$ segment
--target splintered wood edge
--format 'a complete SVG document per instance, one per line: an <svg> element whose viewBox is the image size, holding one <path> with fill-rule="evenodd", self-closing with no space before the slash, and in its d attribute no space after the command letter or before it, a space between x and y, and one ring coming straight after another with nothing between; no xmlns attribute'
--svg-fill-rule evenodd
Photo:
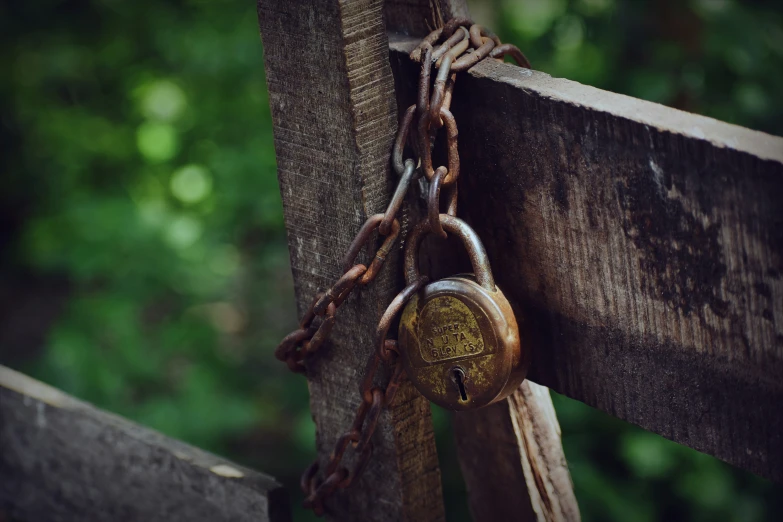
<svg viewBox="0 0 783 522"><path fill-rule="evenodd" d="M0 445L7 453L0 450L0 481L9 480L9 490L0 484L0 507L33 522L39 516L57 518L56 513L40 513L43 504L87 521L125 508L130 520L160 520L152 516L158 506L176 504L188 505L200 502L202 497L193 487L222 489L227 498L246 502L247 516L257 519L283 522L291 519L288 495L279 483L269 476L238 465L78 400L54 388L4 366L0 366ZM147 504L123 508L112 503L115 493L124 489L143 492ZM180 463L175 466L190 486L169 484L166 476L156 473L163 459ZM118 462L127 462L134 461L134 468L150 467L148 482L140 482L116 467ZM67 481L71 492L65 503L58 501L58 494L47 487L55 487L59 480ZM96 461L96 445L112 460ZM227 521L242 505L234 505L224 513ZM47 470L44 476L49 484L39 483L36 478L41 469ZM111 481L92 482L90 478L110 474ZM156 496L156 485L164 487L166 498ZM66 470L60 469L58 461L72 463ZM102 492L100 502L92 498L94 492Z"/></svg>
<svg viewBox="0 0 783 522"><path fill-rule="evenodd" d="M492 522L498 520L516 520L522 522L576 522L581 519L562 446L558 421L547 388L526 380L508 399L483 409L455 413L454 422L459 461L466 481L471 512L474 522Z"/></svg>
<svg viewBox="0 0 783 522"><path fill-rule="evenodd" d="M539 521L578 522L581 518L561 440L561 431L554 407L548 389L529 381L525 381L516 392L508 398L508 410L516 433L523 446L522 454L526 456L522 463L525 478L536 515Z"/></svg>

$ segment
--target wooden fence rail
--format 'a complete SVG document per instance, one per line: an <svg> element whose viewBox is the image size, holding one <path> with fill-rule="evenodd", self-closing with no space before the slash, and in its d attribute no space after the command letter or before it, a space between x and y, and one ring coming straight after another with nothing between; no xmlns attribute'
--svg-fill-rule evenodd
<svg viewBox="0 0 783 522"><path fill-rule="evenodd" d="M0 365L0 520L35 522L103 522L108 521L143 522L215 522L224 521L285 522L291 519L287 493L271 477L242 467L74 399L57 390Z"/></svg>
<svg viewBox="0 0 783 522"><path fill-rule="evenodd" d="M783 139L507 64L485 61L470 70L456 85L453 110L458 123L462 165L460 210L484 241L498 282L535 338L531 380L659 434L770 479L783 481ZM390 35L392 59L398 90L412 100L417 68L406 56L418 39Z"/></svg>

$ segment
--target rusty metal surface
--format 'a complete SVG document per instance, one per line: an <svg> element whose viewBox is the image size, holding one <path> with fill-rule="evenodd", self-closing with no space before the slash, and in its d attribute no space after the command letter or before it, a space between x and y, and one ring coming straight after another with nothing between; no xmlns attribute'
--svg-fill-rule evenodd
<svg viewBox="0 0 783 522"><path fill-rule="evenodd" d="M427 198L428 216L427 226L432 233L440 237L446 238L447 234L443 228L439 219L440 209L440 194L444 179L448 173L446 167L442 166L436 170L435 174L431 180Z"/></svg>
<svg viewBox="0 0 783 522"><path fill-rule="evenodd" d="M435 67L441 68L443 63L450 59L451 63L452 63L469 48L470 43L468 39L468 32L464 28L460 28L457 34L462 34L463 38L443 55L435 61Z"/></svg>
<svg viewBox="0 0 783 522"><path fill-rule="evenodd" d="M472 67L481 60L489 55L495 45L494 41L490 38L482 37L482 45L474 50L461 57L452 64L452 70L456 72L465 71Z"/></svg>
<svg viewBox="0 0 783 522"><path fill-rule="evenodd" d="M443 38L448 38L460 27L469 27L473 25L473 21L469 18L463 17L456 17L451 19L444 25L441 36ZM427 36L430 37L432 34Z"/></svg>
<svg viewBox="0 0 783 522"><path fill-rule="evenodd" d="M422 60L421 54L428 45L432 51L432 45L436 43L442 36L443 28L438 28L433 31L424 38L421 42L411 53L411 57L414 61L418 62ZM451 37L451 34L447 35Z"/></svg>
<svg viewBox="0 0 783 522"><path fill-rule="evenodd" d="M439 114L446 128L447 152L448 164L447 175L442 182L446 185L450 185L456 182L459 175L459 169L458 132L456 121L451 112L445 107L441 107ZM423 172L427 179L431 181L435 174L432 158L432 142L428 131L428 127L430 120L429 113L425 113L420 120L418 128L418 134L419 150L422 151L420 158Z"/></svg>
<svg viewBox="0 0 783 522"><path fill-rule="evenodd" d="M385 338L392 322L406 304L427 281L428 277L421 277L404 288L392 301L383 315L377 328L379 346L370 361L360 391L362 400L350 429L340 437L326 467L323 481L318 478L319 466L317 460L307 468L299 482L306 496L304 507L312 509L318 515L322 515L325 509L324 500L336 490L347 488L361 474L372 454L372 437L382 410L392 404L400 383L405 379L406 374L395 349L391 349ZM391 366L391 376L385 388L375 385L376 375L383 362ZM342 464L345 454L350 447L356 455L354 464L350 469Z"/></svg>
<svg viewBox="0 0 783 522"><path fill-rule="evenodd" d="M401 317L398 337L401 349L401 359L409 378L420 392L439 406L452 410L464 410L482 407L501 400L510 394L524 379L530 363L530 348L521 344L516 318L509 303L499 288L490 289L477 283L472 275L457 275L429 284L414 296L405 308Z"/></svg>
<svg viewBox="0 0 783 522"><path fill-rule="evenodd" d="M456 216L457 212L458 202L458 184L454 182L449 188L449 197L447 209L447 214L451 216Z"/></svg>
<svg viewBox="0 0 783 522"><path fill-rule="evenodd" d="M519 66L530 69L531 65L527 58L518 47L512 44L501 44L492 49L489 55L491 57L501 59L507 55L511 56Z"/></svg>
<svg viewBox="0 0 783 522"><path fill-rule="evenodd" d="M417 173L415 164L412 159L405 160L405 168L399 181L397 187L378 227L379 234L388 236L393 229L393 225L395 221L411 183Z"/></svg>
<svg viewBox="0 0 783 522"><path fill-rule="evenodd" d="M444 42L435 50L433 51L432 60L438 61L441 57L456 45L469 37L469 33L464 30L461 26L460 30L456 32Z"/></svg>
<svg viewBox="0 0 783 522"><path fill-rule="evenodd" d="M466 249L472 265L477 282L488 290L493 291L495 287L494 279L489 264L489 260L485 249L475 231L466 223L458 218L445 214L439 214L439 221L446 232L452 233L461 239ZM419 279L420 273L418 261L419 246L426 235L431 232L428 221L424 221L415 226L406 239L404 255L404 265L406 284Z"/></svg>
<svg viewBox="0 0 783 522"><path fill-rule="evenodd" d="M392 153L392 161L395 171L398 175L402 176L405 170L405 161L403 157L405 147L409 134L410 129L417 109L416 105L411 105L406 111L400 123L398 132L396 136Z"/></svg>
<svg viewBox="0 0 783 522"><path fill-rule="evenodd" d="M529 349L522 350L517 322L511 306L494 281L484 247L474 230L463 221L447 214L438 214L440 229L455 235L462 240L472 264L474 274L453 276L430 284L414 296L403 312L399 329L400 354L408 376L418 390L434 403L451 410L464 410L486 406L504 398L524 379L529 363ZM436 232L430 217L414 228L406 239L404 258L406 282L411 285L421 280L418 262L419 247L425 235ZM435 194L439 192L444 170L441 166L437 171L430 192L430 213L434 207Z"/></svg>
<svg viewBox="0 0 783 522"><path fill-rule="evenodd" d="M428 110L429 106L429 98L431 66L432 46L428 43L425 42L420 51L424 53L424 55L421 59L421 64L422 64L419 82L419 87L417 101L417 113L421 119Z"/></svg>
<svg viewBox="0 0 783 522"><path fill-rule="evenodd" d="M444 100L446 84L450 74L450 69L453 62L453 57L448 53L439 66L438 72L432 89L432 93L429 105L429 112L427 116L426 125L436 127L440 126L439 117L439 112Z"/></svg>
<svg viewBox="0 0 783 522"><path fill-rule="evenodd" d="M387 338L389 328L396 317L406 304L413 296L417 292L429 281L429 277L421 275L418 279L413 281L402 290L389 305L387 309L379 322L376 332L376 337L378 340L377 351L382 360L390 363L399 352L396 346L396 342L390 342Z"/></svg>
<svg viewBox="0 0 783 522"><path fill-rule="evenodd" d="M478 48L482 46L484 42L482 37L488 37L494 42L494 46L500 46L502 44L498 36L488 29L478 24L475 24L470 27L469 34L470 41L474 48Z"/></svg>

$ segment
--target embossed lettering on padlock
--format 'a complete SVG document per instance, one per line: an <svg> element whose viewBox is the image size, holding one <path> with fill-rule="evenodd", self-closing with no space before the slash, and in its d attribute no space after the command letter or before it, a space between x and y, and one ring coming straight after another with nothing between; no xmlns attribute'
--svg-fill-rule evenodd
<svg viewBox="0 0 783 522"><path fill-rule="evenodd" d="M474 230L457 217L441 214L439 218L444 230L461 238L469 254L475 274L459 274L429 284L413 297L404 310L400 322L398 342L401 356L407 373L414 386L428 399L442 407L453 410L461 410L483 407L506 397L524 380L529 364L529 350L521 348L518 326L510 304L494 282L485 250ZM405 249L405 273L407 284L419 278L418 251L422 239L430 230L423 222L410 233Z"/></svg>

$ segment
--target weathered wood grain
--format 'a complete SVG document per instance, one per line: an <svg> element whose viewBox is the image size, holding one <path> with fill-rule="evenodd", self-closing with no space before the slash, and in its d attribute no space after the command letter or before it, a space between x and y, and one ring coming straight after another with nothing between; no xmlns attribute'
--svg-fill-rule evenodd
<svg viewBox="0 0 783 522"><path fill-rule="evenodd" d="M397 118L393 79L388 59L388 43L384 25L382 0L319 1L291 0L258 0L258 8L273 121L278 170L299 312L303 313L317 290L327 288L341 275L340 260L367 215L384 211L393 187L389 159ZM342 521L435 521L444 519L439 471L428 403L406 382L398 393L393 408L382 415L375 437L373 458L359 481L327 502L329 518ZM357 391L374 344L374 331L383 311L402 284L397 250L388 258L380 277L367 287L362 287L340 308L331 338L310 361L308 372L312 412L317 428L317 448L322 470L339 436L350 427L361 399ZM354 461L347 454L346 465Z"/></svg>
<svg viewBox="0 0 783 522"><path fill-rule="evenodd" d="M30 522L81 522L119 520L127 522L270 521L286 521L291 519L287 492L269 476L244 468L74 399L57 390L0 365L0 518Z"/></svg>
<svg viewBox="0 0 783 522"><path fill-rule="evenodd" d="M519 311L519 318L534 338L532 380L628 421L770 479L783 480L783 139L505 64L486 62L475 67L457 81L453 110L459 124L462 165L460 211L475 227L490 254L496 280ZM394 38L392 58L398 80L416 73L405 53L416 43Z"/></svg>
<svg viewBox="0 0 783 522"><path fill-rule="evenodd" d="M474 522L511 521L527 521L548 522L581 520L561 442L560 429L548 389L526 380L516 392L506 400L484 409L455 413L454 421L459 457L469 494L469 503Z"/></svg>

